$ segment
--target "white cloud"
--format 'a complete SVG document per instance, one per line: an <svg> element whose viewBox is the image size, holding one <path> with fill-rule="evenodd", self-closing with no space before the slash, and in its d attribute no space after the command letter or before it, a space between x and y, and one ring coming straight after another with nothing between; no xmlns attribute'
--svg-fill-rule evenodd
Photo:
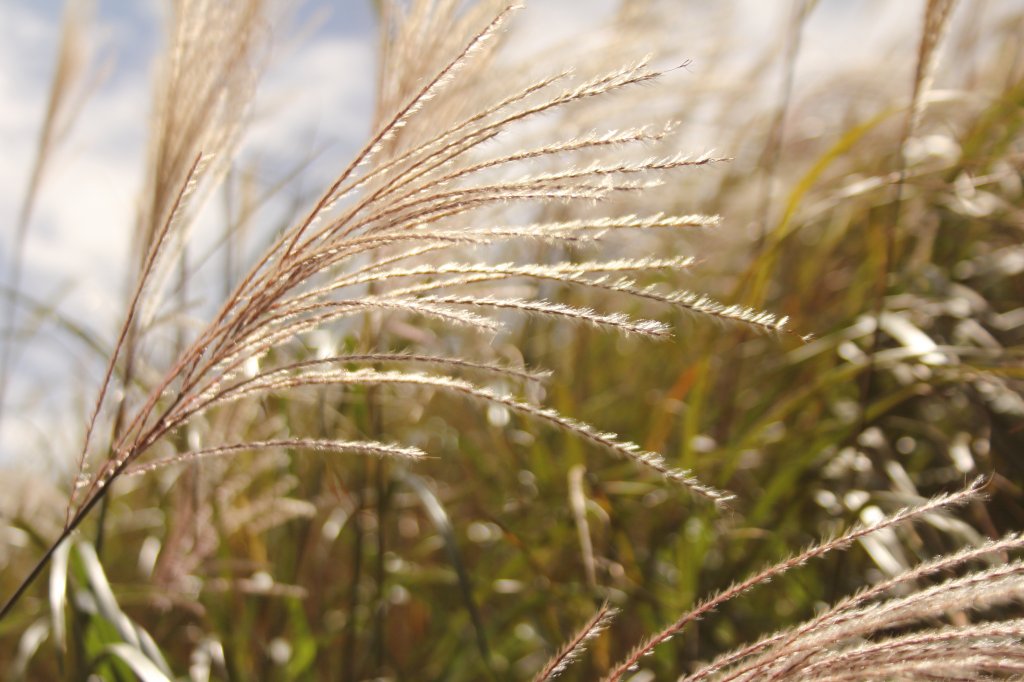
<svg viewBox="0 0 1024 682"><path fill-rule="evenodd" d="M361 38L320 36L308 42L278 65L273 63L261 86L253 121L247 135L243 153L249 157L269 159L284 165L276 170L279 174L299 161L310 151L326 144L332 148L323 162L338 169L369 132L376 64L374 50L370 35Z"/></svg>

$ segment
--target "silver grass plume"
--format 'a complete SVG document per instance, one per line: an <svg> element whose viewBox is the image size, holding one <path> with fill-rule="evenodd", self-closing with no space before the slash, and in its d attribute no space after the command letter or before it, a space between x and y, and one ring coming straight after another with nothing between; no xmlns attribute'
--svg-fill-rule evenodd
<svg viewBox="0 0 1024 682"><path fill-rule="evenodd" d="M490 141L544 115L658 79L662 74L647 57L571 84L569 70L515 84L481 102L467 84L480 82L516 6L485 2L461 16L452 2L416 3L407 20L431 22L444 13L459 31L422 32L398 19L385 27L386 54L375 133L298 221L281 233L243 275L214 315L143 394L115 384L118 362L130 367L146 339L152 312L160 307L161 280L182 249L194 214L190 203L227 164L241 128L264 35L261 3L252 0L228 18L245 33L245 41L226 41L216 13L203 14L204 3L180 1L182 35L175 39L164 93L185 93L160 100L169 107L157 129L154 178L141 234L139 275L80 450L78 479L70 500L63 538L70 535L122 475L248 451L311 450L414 459L422 453L394 443L285 434L243 442L211 443L166 453L168 438L230 402L325 386L406 386L450 392L504 408L579 437L720 505L731 497L627 440L508 393L461 378L401 369L347 368L353 364L434 365L444 369L476 368L520 379L527 371L464 358L413 353L403 357L380 348L379 354L338 352L311 363L280 360L295 337L373 314L405 315L494 335L511 316L544 316L643 336L668 337L666 323L494 289L505 280L552 281L629 296L774 333L785 330L784 321L762 312L724 305L690 292L662 290L633 281L642 274L690 268L693 259L676 257L552 263L470 262L451 250L511 243L594 246L610 233L705 228L717 224L717 216L651 214L503 225L493 217L508 205L575 202L599 203L657 186L664 176L723 160L710 155L650 154L644 147L668 142L673 126L591 131L489 157ZM211 79L190 56L192 47L212 45L220 60ZM116 401L115 425L109 445L93 443L101 415L108 414ZM398 51L386 38L400 34L413 41ZM554 170L523 169L539 162L556 165ZM197 78L194 90L179 84L181 78Z"/></svg>

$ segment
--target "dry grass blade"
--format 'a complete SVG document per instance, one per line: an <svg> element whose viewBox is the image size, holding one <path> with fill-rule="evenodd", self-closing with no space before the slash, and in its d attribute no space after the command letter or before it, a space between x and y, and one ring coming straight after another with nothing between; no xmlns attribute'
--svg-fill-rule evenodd
<svg viewBox="0 0 1024 682"><path fill-rule="evenodd" d="M491 363L475 361L457 357L415 354L416 353L384 353L350 354L296 364L281 369L288 371L299 368L304 364L313 363L320 364L333 363L413 363L434 364L453 369L467 369L489 373L530 382L543 382L553 374L549 371L524 368L519 368Z"/></svg>
<svg viewBox="0 0 1024 682"><path fill-rule="evenodd" d="M219 379L201 391L195 404L181 406L191 410L191 413L198 413L212 406L231 400L236 400L243 396L270 390L284 380L294 381L297 373L306 372L309 377L328 372L331 365L367 363L412 363L435 364L448 368L476 370L532 382L542 381L549 376L548 372L521 370L501 365L449 357L394 353L371 353L338 356L283 365L257 374L247 379L225 386L235 375L227 373L222 374ZM300 378L293 386L301 386Z"/></svg>
<svg viewBox="0 0 1024 682"><path fill-rule="evenodd" d="M1024 596L1021 578L1024 567L1019 560L1009 564L982 571L977 571L907 595L857 609L845 608L812 620L785 638L771 638L774 642L770 649L755 660L714 677L719 681L763 679L767 676L787 679L804 674L809 669L826 667L831 659L842 656L858 647L860 643L882 632L903 630L924 623L929 623L948 614L967 611L981 612L994 606L1010 604ZM925 629L914 634L921 637L936 636L936 629ZM966 626L962 633L964 637L973 636L976 625ZM1018 636L1024 634L1018 627ZM955 651L947 651L953 657Z"/></svg>
<svg viewBox="0 0 1024 682"><path fill-rule="evenodd" d="M283 252L282 261L287 261L309 227L343 195L345 191L339 192L348 178L361 166L369 162L382 148L382 144L393 137L424 104L434 98L472 58L485 49L487 43L496 33L512 12L522 6L515 6L504 9L481 31L475 35L453 60L446 65L423 87L379 130L335 181L303 223L287 238L287 245ZM325 235L321 234L313 240L322 240Z"/></svg>
<svg viewBox="0 0 1024 682"><path fill-rule="evenodd" d="M168 220L170 213L191 209L219 182L227 171L245 125L264 57L267 31L263 0L248 0L222 4L199 0L176 0L172 4L169 43L154 103L155 112L142 210L135 236L135 251L141 263L150 252L158 231ZM181 216L175 228L177 237L160 250L160 263L153 277L154 293L144 301L145 309L139 320L149 323L162 301L159 294L186 244L191 223L190 216ZM203 190L188 205L181 206L176 194L189 177ZM193 159L201 155L205 163L198 169L190 169Z"/></svg>
<svg viewBox="0 0 1024 682"><path fill-rule="evenodd" d="M736 597L753 588L813 559L833 551L847 548L858 539L944 508L963 504L978 497L985 481L981 476L964 489L956 493L936 497L921 505L901 510L869 525L856 527L838 537L815 545L774 565L770 566L705 600L672 624L634 648L632 652L618 664L605 679L609 681L619 680L637 664L643 656L660 644L669 640L690 624L716 609L719 605Z"/></svg>
<svg viewBox="0 0 1024 682"><path fill-rule="evenodd" d="M392 296L412 294L466 284L515 278L548 279L570 283L588 283L582 276L587 273L668 270L686 269L697 261L692 257L678 257L671 259L620 259L612 261L576 263L565 262L550 265L505 263L497 264L473 263L448 263L382 270L380 264L359 275L337 280L330 287L301 295L302 300L324 295L329 291L351 286L373 283L379 284L394 279L432 276L449 278L387 292ZM410 255L400 254L394 259L402 259L423 255L427 250L419 249Z"/></svg>
<svg viewBox="0 0 1024 682"><path fill-rule="evenodd" d="M885 312L886 302L887 278L897 256L897 236L903 210L903 191L907 178L907 165L906 146L918 129L924 109L924 94L931 82L932 75L937 64L938 47L947 30L956 0L928 0L925 11L912 88L910 105L905 118L898 155L898 164L893 192L892 220L885 233L885 248L881 265L876 276L873 311L876 320L881 320ZM870 364L861 381L862 428L866 423L867 399L875 379L875 368ZM871 340L869 357L872 364L881 341L881 325L876 325Z"/></svg>
<svg viewBox="0 0 1024 682"><path fill-rule="evenodd" d="M267 441L254 441L194 450L126 469L124 475L137 475L147 473L167 466L190 463L205 459L236 454L241 452L284 449L305 450L320 452L352 453L384 457L392 457L413 460L427 456L424 452L418 448L370 441L341 441L317 439L303 439L298 438Z"/></svg>
<svg viewBox="0 0 1024 682"><path fill-rule="evenodd" d="M475 399L505 407L514 412L549 423L638 464L642 468L653 470L664 478L682 485L693 493L719 504L725 504L732 496L727 493L705 485L685 471L668 466L660 454L644 451L633 443L621 440L616 434L599 431L589 424L565 416L553 410L530 404L463 380L445 376L390 371L384 372L371 369L351 370L324 370L302 373L278 375L259 381L242 384L222 392L206 405L218 404L241 399L250 395L282 391L310 386L379 385L402 384L434 388L460 393Z"/></svg>
<svg viewBox="0 0 1024 682"><path fill-rule="evenodd" d="M509 298L462 296L428 296L412 299L430 305L434 304L503 309L526 313L552 316L590 324L599 327L609 327L621 332L653 337L669 337L670 331L666 324L652 320L632 320L622 313L602 314L588 308L581 308L543 300L532 300Z"/></svg>
<svg viewBox="0 0 1024 682"><path fill-rule="evenodd" d="M619 612L605 602L591 619L552 657L534 679L537 682L555 679L560 675L576 660L584 653L587 644L594 639L609 626Z"/></svg>
<svg viewBox="0 0 1024 682"><path fill-rule="evenodd" d="M978 547L969 547L952 554L938 557L844 599L821 615L794 628L781 631L725 655L686 678L690 682L706 679L726 669L733 669L727 674L715 678L724 680L755 673L778 658L777 652L792 652L807 648L813 638L815 647L823 645L821 639L809 637L811 633L822 633L829 643L834 643L836 633L833 628L839 625L862 605L871 602L901 586L936 574L950 571L966 564L994 554L1002 554L1024 549L1024 539L1018 534L1012 534L1004 538L987 542ZM741 661L767 649L771 652L754 661L735 667Z"/></svg>
<svg viewBox="0 0 1024 682"><path fill-rule="evenodd" d="M799 671L803 679L889 679L903 677L930 664L948 680L952 668L958 676L972 676L977 679L993 674L1010 675L1024 673L1024 657L1021 653L1020 646L1024 633L1024 620L1017 619L1001 622L947 627L885 639L831 654Z"/></svg>
<svg viewBox="0 0 1024 682"><path fill-rule="evenodd" d="M931 84L938 61L938 49L948 29L951 17L956 5L956 0L928 0L926 7L921 38L919 45L917 63L915 71L911 106L912 116L907 137L912 137L919 125L924 108L924 96Z"/></svg>
<svg viewBox="0 0 1024 682"><path fill-rule="evenodd" d="M521 226L451 229L427 229L417 225L401 233L388 232L357 237L346 240L346 249L327 249L312 257L324 267L337 264L374 249L404 245L410 242L423 244L405 251L387 255L374 262L355 269L348 275L341 275L323 294L368 278L368 274L401 261L420 257L433 252L459 246L482 246L518 240L555 244L596 243L610 232L616 230L667 228L696 228L713 227L720 223L720 217L701 215L667 216L662 213L647 217L629 216L532 224ZM303 295L311 296L313 291Z"/></svg>
<svg viewBox="0 0 1024 682"><path fill-rule="evenodd" d="M128 342L136 320L140 302L155 267L162 248L166 241L178 212L178 208L194 184L194 175L201 161L201 157L197 156L184 181L175 202L174 207L150 247L142 268L114 349L110 357L91 415L87 423L82 447L78 460L78 472L79 479L85 473L92 436L114 374L115 367L122 350ZM68 504L65 526L70 527L73 509L78 491L78 487L73 487ZM100 479L94 478L90 485L90 494Z"/></svg>

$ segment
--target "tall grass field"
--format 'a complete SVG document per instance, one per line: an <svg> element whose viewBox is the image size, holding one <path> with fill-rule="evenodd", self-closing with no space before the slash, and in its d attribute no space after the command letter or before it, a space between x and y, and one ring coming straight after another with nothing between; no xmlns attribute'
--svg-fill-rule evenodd
<svg viewBox="0 0 1024 682"><path fill-rule="evenodd" d="M246 150L251 132L290 115L288 90L274 98L276 63L317 35L318 5L261 0L161 0L162 36L150 74L146 140L136 149L138 188L128 224L97 226L83 208L75 228L115 233L104 267L124 273L111 318L69 309L33 268L31 244L57 194L47 187L75 167L68 133L85 124L105 74L93 5L68 1L32 160L22 168L20 210L4 222L0 305L0 505L0 678L8 680L223 681L276 680L1024 680L1024 49L1024 2L916 0L903 3L626 1L588 4L571 0L357 0L374 18L376 56L284 85L326 91L373 71L372 113L359 146L342 154L331 144L283 145L288 163L267 164ZM544 33L535 12L578 19ZM25 357L72 367L53 379Z"/></svg>

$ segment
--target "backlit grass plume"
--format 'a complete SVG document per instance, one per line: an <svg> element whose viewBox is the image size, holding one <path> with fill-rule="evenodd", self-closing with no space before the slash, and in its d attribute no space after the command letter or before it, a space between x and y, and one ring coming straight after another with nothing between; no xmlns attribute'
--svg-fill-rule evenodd
<svg viewBox="0 0 1024 682"><path fill-rule="evenodd" d="M409 76L410 60L395 57L403 68L383 74L380 122L375 133L299 221L281 233L241 279L215 315L144 395L127 388L110 445L96 443L97 420L106 412L118 362L131 362L147 331L142 311L158 307L159 277L176 260L187 233L191 199L211 163L225 163L211 152L230 155L240 121L224 117L231 111L244 112L250 72L259 53L259 4L241 6L230 18L246 38L239 43L201 39L206 31L222 37L225 18L208 12L205 4L182 2L167 84L170 89L161 100L155 170L148 220L140 234L144 258L117 349L105 376L80 456L81 468L61 540L73 531L123 474L249 450L312 450L415 459L425 453L403 444L361 439L296 437L210 444L153 459L153 447L201 415L230 402L315 387L408 385L446 391L505 408L571 433L720 504L728 495L671 466L658 454L548 408L443 372L466 367L469 358L379 352L331 355L310 361L276 363L277 351L310 332L379 313L398 314L491 335L502 328L505 314L541 315L652 338L666 338L669 328L659 321L501 292L508 280L543 280L622 294L770 331L784 330L785 321L769 314L717 303L704 296L640 285L633 275L690 267L687 256L548 263L467 261L457 247L485 248L513 241L592 245L610 232L704 227L716 224L716 216L651 214L496 226L492 209L528 202L600 202L658 185L665 174L696 168L721 160L708 155L636 156L632 150L664 141L671 131L664 127L592 132L492 156L488 142L541 115L655 80L663 74L644 59L575 83L566 71L531 82L464 112L449 107L448 91L457 88L463 74L488 59L516 5L501 8L478 28L462 20L462 41L437 49L450 56L433 70ZM516 379L523 368L476 363L488 372ZM535 171L524 162L551 161L557 170ZM400 33L418 13L387 28ZM449 12L456 3L442 3L434 12ZM219 67L225 77L208 78Z"/></svg>

